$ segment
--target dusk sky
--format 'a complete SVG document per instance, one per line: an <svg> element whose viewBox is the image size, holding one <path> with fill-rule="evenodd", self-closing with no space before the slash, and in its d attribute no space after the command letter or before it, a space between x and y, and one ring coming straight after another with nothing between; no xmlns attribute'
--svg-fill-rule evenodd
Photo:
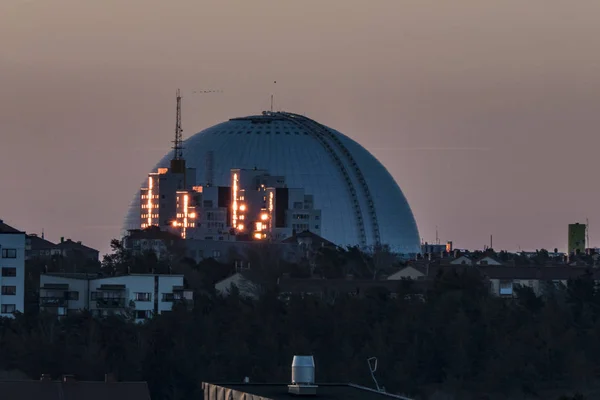
<svg viewBox="0 0 600 400"><path fill-rule="evenodd" d="M271 90L275 92L275 108L304 114L352 137L379 158L398 182L412 207L422 238L433 243L437 225L441 241L452 240L457 247L483 248L493 233L495 249L566 249L567 223L590 221L591 245L600 245L600 194L597 153L600 148L600 1L371 0L234 1L168 0L0 0L0 219L32 234L44 230L48 239L58 241L62 235L107 252L110 239L118 236L130 201L149 170L170 148L175 122L174 96L176 88L182 89L185 138L216 123L268 109ZM220 89L223 93L194 95L193 90Z"/></svg>

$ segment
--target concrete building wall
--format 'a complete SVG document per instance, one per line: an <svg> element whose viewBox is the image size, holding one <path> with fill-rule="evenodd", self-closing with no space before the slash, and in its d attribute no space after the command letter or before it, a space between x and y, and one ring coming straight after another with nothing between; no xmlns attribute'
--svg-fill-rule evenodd
<svg viewBox="0 0 600 400"><path fill-rule="evenodd" d="M64 290L52 289L45 289L44 286L50 284L59 284L68 285L68 291L78 293L74 296L69 296L66 302L66 308L69 310L78 310L89 309L89 302L90 298L89 293L89 280L63 277L44 274L40 274L40 303L44 297L65 297Z"/></svg>
<svg viewBox="0 0 600 400"><path fill-rule="evenodd" d="M185 293L189 300L193 300L188 291L182 291L184 280L183 275L169 275L135 274L123 276L92 279L81 279L42 274L40 278L40 287L52 285L68 285L68 291L75 291L79 293L77 301L71 300L67 301L67 309L73 311L85 309L89 309L94 315L101 316L111 312L120 313L126 310L131 311L134 315L136 322L141 322L153 315L172 310L174 302L177 298L174 292ZM103 301L105 299L122 300L123 307L106 306ZM60 291L64 295L65 289L49 289L43 289L43 293L60 296ZM64 315L59 312L58 315Z"/></svg>
<svg viewBox="0 0 600 400"><path fill-rule="evenodd" d="M0 233L0 285L2 289L0 296L0 316L7 317L12 317L15 311L24 312L25 270L25 248L26 236L24 232L22 233Z"/></svg>

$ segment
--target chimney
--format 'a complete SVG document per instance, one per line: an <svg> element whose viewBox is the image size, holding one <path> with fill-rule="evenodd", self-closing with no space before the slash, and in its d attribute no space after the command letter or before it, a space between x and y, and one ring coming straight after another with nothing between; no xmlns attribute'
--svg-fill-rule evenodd
<svg viewBox="0 0 600 400"><path fill-rule="evenodd" d="M51 381L52 379L50 374L42 374L40 378L40 381Z"/></svg>
<svg viewBox="0 0 600 400"><path fill-rule="evenodd" d="M114 373L106 373L105 376L105 383L110 383L117 382L117 381L116 377Z"/></svg>
<svg viewBox="0 0 600 400"><path fill-rule="evenodd" d="M318 386L314 383L315 371L314 356L294 356L292 364L292 381L290 385L288 385L288 391L290 394L302 396L312 396L316 395Z"/></svg>
<svg viewBox="0 0 600 400"><path fill-rule="evenodd" d="M63 383L71 383L76 381L74 375L63 375L62 378Z"/></svg>
<svg viewBox="0 0 600 400"><path fill-rule="evenodd" d="M60 243L64 243L64 237L61 237L60 239Z"/></svg>

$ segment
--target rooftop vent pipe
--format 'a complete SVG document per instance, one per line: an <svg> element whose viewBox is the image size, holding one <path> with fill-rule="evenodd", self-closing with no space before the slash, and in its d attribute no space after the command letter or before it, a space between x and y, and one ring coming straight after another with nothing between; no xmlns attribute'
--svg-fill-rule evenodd
<svg viewBox="0 0 600 400"><path fill-rule="evenodd" d="M307 396L316 395L318 385L315 385L315 365L313 356L299 356L297 355L293 357L292 368L292 381L290 385L288 385L288 392L294 395Z"/></svg>

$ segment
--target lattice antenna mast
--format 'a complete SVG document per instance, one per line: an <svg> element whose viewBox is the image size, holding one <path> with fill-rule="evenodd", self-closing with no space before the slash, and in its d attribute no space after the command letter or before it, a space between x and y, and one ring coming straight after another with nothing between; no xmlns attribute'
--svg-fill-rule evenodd
<svg viewBox="0 0 600 400"><path fill-rule="evenodd" d="M174 146L173 145L174 155L173 160L179 160L183 159L183 142L181 118L181 105L182 99L179 88L177 89L176 96L176 117L175 138L173 142Z"/></svg>

